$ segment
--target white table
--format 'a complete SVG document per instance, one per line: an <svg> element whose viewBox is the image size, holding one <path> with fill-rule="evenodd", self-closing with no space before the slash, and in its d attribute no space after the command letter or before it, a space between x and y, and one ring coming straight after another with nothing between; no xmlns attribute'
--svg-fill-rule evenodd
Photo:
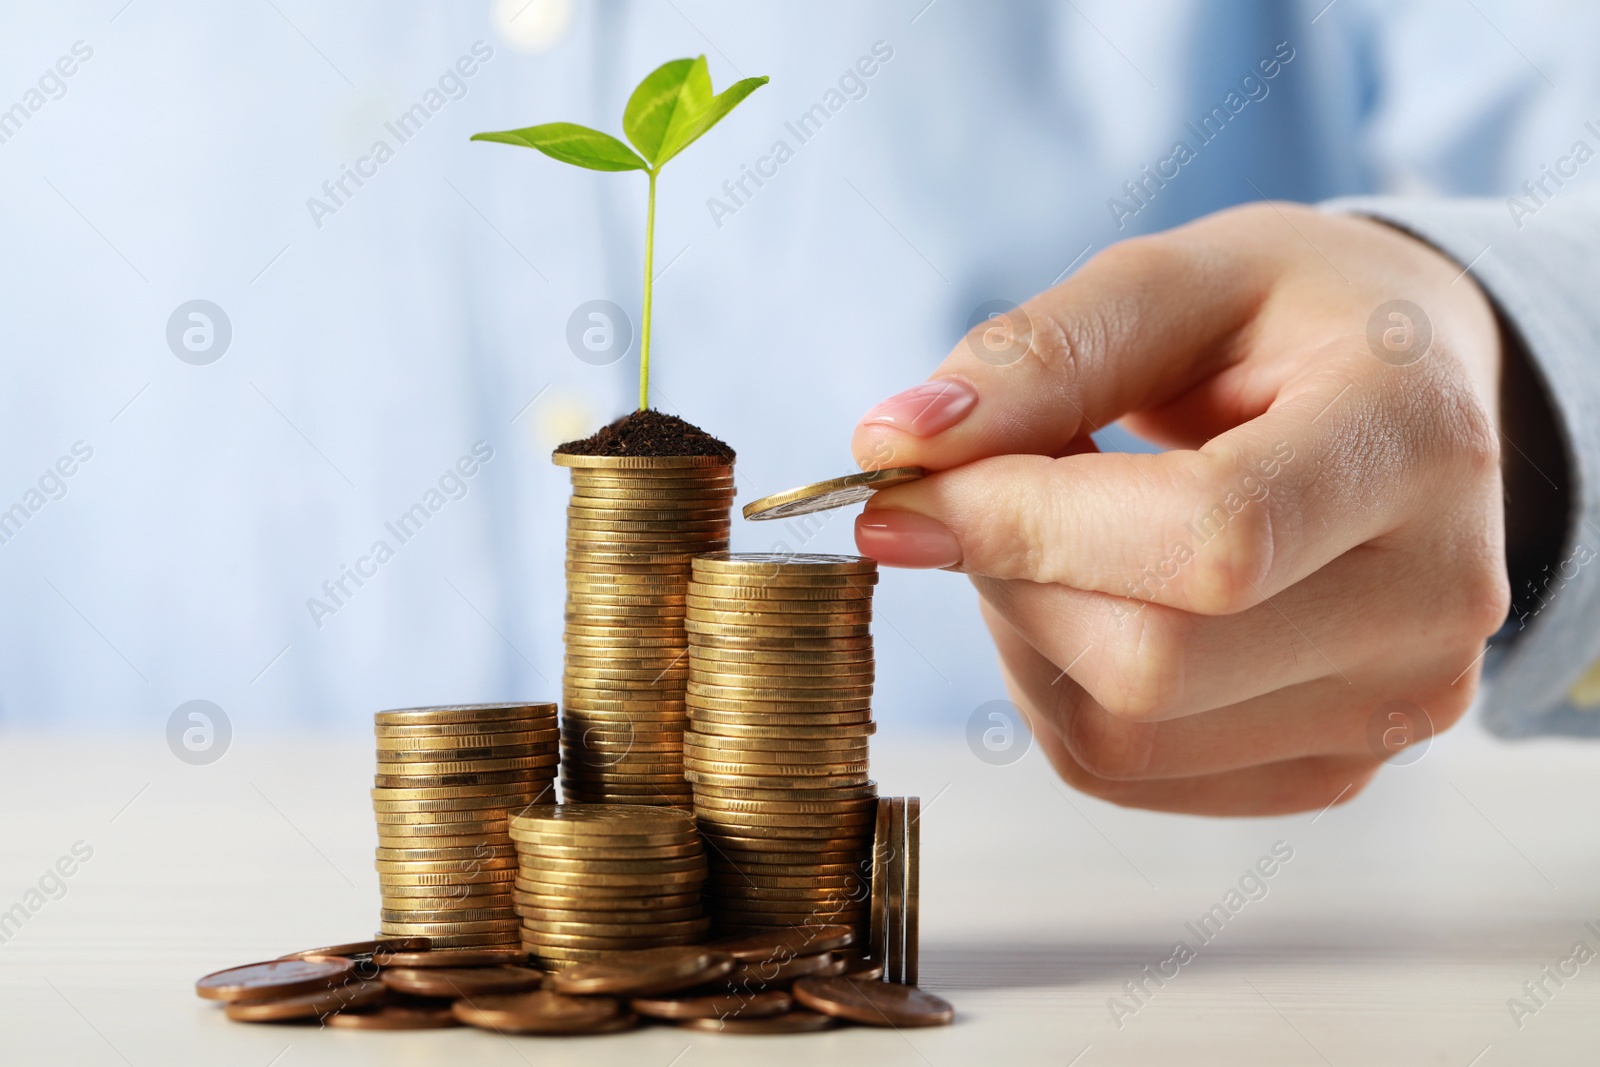
<svg viewBox="0 0 1600 1067"><path fill-rule="evenodd" d="M1582 968L1517 1029L1506 1003L1581 938L1600 949L1584 922L1600 918L1600 746L1549 742L1500 746L1467 725L1441 738L1417 765L1390 769L1352 805L1290 819L1217 821L1122 811L1066 791L1035 751L1010 768L981 764L959 739L886 729L874 741L874 771L884 791L924 797L923 984L957 1005L956 1026L905 1032L853 1029L802 1037L738 1038L656 1029L597 1039L508 1039L467 1029L396 1035L234 1024L192 994L191 981L212 969L369 934L377 917L366 737L237 737L223 760L206 768L181 764L158 740L0 736L0 910L12 904L80 839L94 853L0 950L0 1061L9 1064L458 1064L636 1064L687 1067L724 1063L1027 1064L1435 1064L1453 1067L1594 1062L1600 1054L1600 959ZM1281 839L1295 854L1192 960L1118 1027L1107 1003L1144 964L1159 964L1192 923Z"/></svg>

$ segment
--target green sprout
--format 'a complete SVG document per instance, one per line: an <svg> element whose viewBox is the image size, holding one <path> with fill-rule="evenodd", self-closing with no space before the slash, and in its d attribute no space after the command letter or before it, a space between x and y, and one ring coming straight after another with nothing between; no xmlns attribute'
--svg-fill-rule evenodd
<svg viewBox="0 0 1600 1067"><path fill-rule="evenodd" d="M639 409L649 407L649 364L653 276L653 239L657 178L664 164L712 128L750 94L770 80L766 76L742 79L714 96L705 57L670 60L645 77L631 95L623 115L623 130L637 153L613 136L581 125L557 122L506 131L477 133L471 139L532 147L559 161L599 171L644 170L649 181L645 244L640 359Z"/></svg>

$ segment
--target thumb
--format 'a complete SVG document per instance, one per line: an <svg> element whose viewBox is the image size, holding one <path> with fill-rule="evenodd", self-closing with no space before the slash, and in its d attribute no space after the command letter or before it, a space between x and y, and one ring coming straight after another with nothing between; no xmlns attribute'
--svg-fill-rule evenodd
<svg viewBox="0 0 1600 1067"><path fill-rule="evenodd" d="M1216 239L1215 222L1123 242L1096 255L1076 276L1014 308L978 324L951 352L929 380L886 400L866 413L853 433L852 452L864 470L882 465L881 456L892 455L895 463L944 470L981 458L1009 454L1061 455L1073 440L1127 414L1175 397L1219 368L1226 340L1246 324L1270 287L1272 275L1264 258L1248 250L1259 242Z"/></svg>

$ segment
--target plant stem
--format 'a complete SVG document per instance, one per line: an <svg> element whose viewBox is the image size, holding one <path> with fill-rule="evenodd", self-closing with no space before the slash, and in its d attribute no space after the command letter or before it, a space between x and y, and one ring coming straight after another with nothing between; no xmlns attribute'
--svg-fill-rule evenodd
<svg viewBox="0 0 1600 1067"><path fill-rule="evenodd" d="M644 263L643 298L640 354L639 411L649 407L649 382L653 273L653 238L655 211L657 172L651 169L647 172L649 185Z"/></svg>

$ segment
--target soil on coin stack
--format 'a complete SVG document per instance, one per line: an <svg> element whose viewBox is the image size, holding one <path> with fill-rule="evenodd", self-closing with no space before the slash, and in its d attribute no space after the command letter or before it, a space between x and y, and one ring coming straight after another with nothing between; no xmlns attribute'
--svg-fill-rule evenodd
<svg viewBox="0 0 1600 1067"><path fill-rule="evenodd" d="M720 458L731 464L736 459L734 450L725 443L683 419L651 409L635 411L607 425L589 437L564 443L556 448L556 454L595 456L711 456Z"/></svg>

